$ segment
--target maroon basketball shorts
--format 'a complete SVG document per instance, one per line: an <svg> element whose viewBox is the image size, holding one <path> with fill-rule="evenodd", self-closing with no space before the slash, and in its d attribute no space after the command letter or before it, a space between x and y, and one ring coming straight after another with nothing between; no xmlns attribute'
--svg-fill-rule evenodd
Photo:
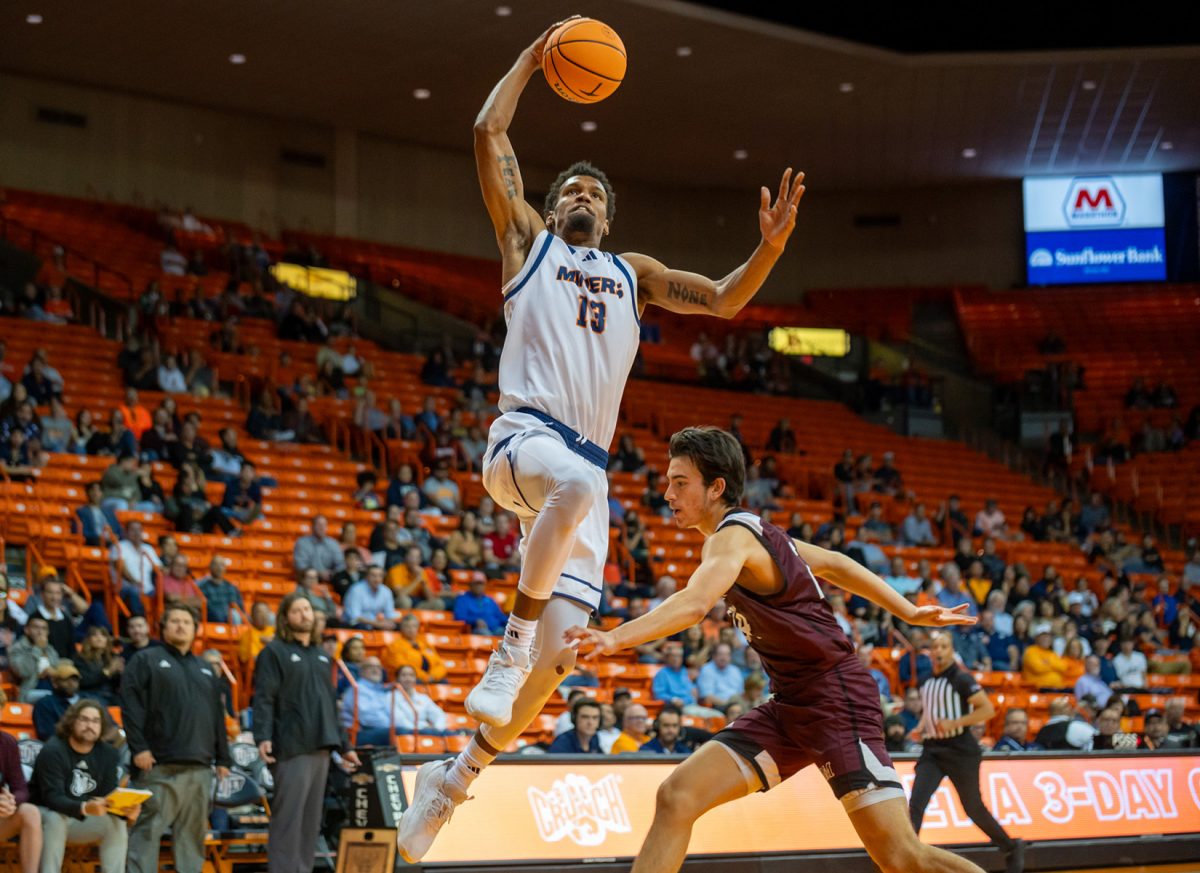
<svg viewBox="0 0 1200 873"><path fill-rule="evenodd" d="M817 766L835 794L850 811L895 797L905 798L901 782L885 749L878 689L868 673L861 670L849 669L820 677L802 703L787 703L772 699L744 714L713 738L747 764L757 779L748 782L765 792L809 765Z"/></svg>

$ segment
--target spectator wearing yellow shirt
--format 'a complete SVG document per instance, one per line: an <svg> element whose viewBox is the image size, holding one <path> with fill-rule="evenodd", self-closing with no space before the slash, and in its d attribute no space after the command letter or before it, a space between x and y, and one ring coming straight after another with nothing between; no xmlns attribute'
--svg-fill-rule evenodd
<svg viewBox="0 0 1200 873"><path fill-rule="evenodd" d="M639 704L630 704L624 711L622 722L622 731L613 744L611 750L611 754L638 752L642 745L649 741L651 737L644 731L649 722L648 712L645 707Z"/></svg>
<svg viewBox="0 0 1200 873"><path fill-rule="evenodd" d="M1035 642L1025 650L1022 660L1022 672L1024 680L1038 687L1060 688L1065 686L1068 664L1053 651L1051 626L1047 621L1035 626L1034 633Z"/></svg>
<svg viewBox="0 0 1200 873"><path fill-rule="evenodd" d="M445 603L441 599L442 586L436 575L422 563L422 552L419 546L410 546L405 553L405 561L390 568L387 575L387 583L395 595L396 606L401 609L421 608L426 609L445 609Z"/></svg>
<svg viewBox="0 0 1200 873"><path fill-rule="evenodd" d="M268 642L274 638L275 630L273 621L274 616L268 604L262 601L256 601L251 608L250 617L250 623L243 631L238 644L238 660L245 665L252 664Z"/></svg>
<svg viewBox="0 0 1200 873"><path fill-rule="evenodd" d="M399 636L382 652L382 663L389 673L397 673L401 667L408 666L413 668L417 675L417 679L422 683L439 682L445 678L447 669L439 653L420 634L420 620L416 615L408 614L401 621L399 627Z"/></svg>
<svg viewBox="0 0 1200 873"><path fill-rule="evenodd" d="M966 588L974 599L979 609L983 609L988 595L993 587L993 581L987 576L982 560L976 559L970 563L967 573Z"/></svg>

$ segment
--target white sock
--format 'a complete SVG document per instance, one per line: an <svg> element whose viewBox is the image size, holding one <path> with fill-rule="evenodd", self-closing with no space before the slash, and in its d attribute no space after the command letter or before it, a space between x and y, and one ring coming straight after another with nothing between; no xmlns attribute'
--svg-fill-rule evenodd
<svg viewBox="0 0 1200 873"><path fill-rule="evenodd" d="M472 783L480 775L481 771L493 762L496 756L483 748L479 743L477 737L473 737L468 745L455 759L446 775L446 784L453 798L460 801L465 798Z"/></svg>
<svg viewBox="0 0 1200 873"><path fill-rule="evenodd" d="M524 654L527 662L533 645L538 622L534 619L527 619L519 618L514 614L510 614L507 623L504 635L504 641L511 653L518 652Z"/></svg>

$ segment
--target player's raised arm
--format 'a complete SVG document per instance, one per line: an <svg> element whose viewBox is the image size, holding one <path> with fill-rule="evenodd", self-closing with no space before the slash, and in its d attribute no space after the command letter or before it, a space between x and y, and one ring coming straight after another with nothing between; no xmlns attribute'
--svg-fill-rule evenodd
<svg viewBox="0 0 1200 873"><path fill-rule="evenodd" d="M637 254L623 255L637 273L641 308L652 303L678 313L713 315L730 319L739 312L760 288L781 254L795 226L797 207L805 191L803 172L794 175L790 167L783 175L778 193L773 203L768 188L762 187L759 216L762 239L749 259L722 279L715 280L693 273L669 268L651 257Z"/></svg>
<svg viewBox="0 0 1200 873"><path fill-rule="evenodd" d="M793 540L800 556L809 566L814 575L824 578L879 605L911 625L939 626L976 624L976 618L966 614L966 605L950 609L939 606L917 607L898 593L879 577L844 554L827 550L798 540Z"/></svg>
<svg viewBox="0 0 1200 873"><path fill-rule="evenodd" d="M514 116L520 95L531 78L540 68L543 50L549 35L560 25L554 24L526 49L489 95L475 122L474 129L474 148L478 174L486 206L494 227L503 260L503 281L507 282L523 265L534 238L544 224L542 217L524 198L523 182L508 131Z"/></svg>
<svg viewBox="0 0 1200 873"><path fill-rule="evenodd" d="M601 654L608 654L670 636L702 621L715 604L734 584L757 541L744 527L732 526L719 531L707 539L703 548L701 564L691 576L687 585L640 618L620 625L611 631L580 627L569 628L565 633L566 640L584 649L593 647Z"/></svg>

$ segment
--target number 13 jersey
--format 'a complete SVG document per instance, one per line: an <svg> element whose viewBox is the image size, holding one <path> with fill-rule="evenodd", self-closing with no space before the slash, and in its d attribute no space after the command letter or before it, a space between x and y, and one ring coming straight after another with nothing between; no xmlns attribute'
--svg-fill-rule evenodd
<svg viewBox="0 0 1200 873"><path fill-rule="evenodd" d="M544 229L536 237L524 266L503 288L504 312L508 330L499 365L500 410L506 414L525 406L538 409L570 427L606 450L611 446L625 384L637 352L640 335L636 277L629 264L617 255L596 249L573 247ZM505 435L492 433L492 440Z"/></svg>

